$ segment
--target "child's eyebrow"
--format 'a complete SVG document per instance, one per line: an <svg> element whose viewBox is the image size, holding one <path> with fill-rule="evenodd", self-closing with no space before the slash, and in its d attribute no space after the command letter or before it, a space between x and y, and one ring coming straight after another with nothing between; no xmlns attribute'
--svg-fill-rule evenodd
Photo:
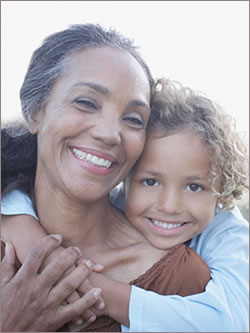
<svg viewBox="0 0 250 333"><path fill-rule="evenodd" d="M190 176L186 177L186 180L190 181L194 181L196 180L200 181L204 180L208 181L209 179L207 175L193 175L195 176Z"/></svg>
<svg viewBox="0 0 250 333"><path fill-rule="evenodd" d="M161 176L161 173L157 172L158 171L148 170L142 170L144 169L140 170L141 171L139 172L144 174L144 176L156 177L156 178Z"/></svg>

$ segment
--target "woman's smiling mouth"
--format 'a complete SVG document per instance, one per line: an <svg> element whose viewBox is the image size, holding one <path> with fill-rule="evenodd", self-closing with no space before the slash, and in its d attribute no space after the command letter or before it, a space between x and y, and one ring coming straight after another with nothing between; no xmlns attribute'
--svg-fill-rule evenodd
<svg viewBox="0 0 250 333"><path fill-rule="evenodd" d="M87 161L87 162L96 166L101 167L110 168L112 164L113 163L109 160L102 158L99 157L93 154L87 153L80 150L76 148L73 148L72 151L75 156L81 160Z"/></svg>

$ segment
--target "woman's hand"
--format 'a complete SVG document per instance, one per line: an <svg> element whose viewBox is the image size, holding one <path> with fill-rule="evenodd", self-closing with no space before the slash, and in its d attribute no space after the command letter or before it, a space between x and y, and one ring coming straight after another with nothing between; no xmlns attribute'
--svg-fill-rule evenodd
<svg viewBox="0 0 250 333"><path fill-rule="evenodd" d="M32 249L17 273L14 266L15 260L15 252L12 244L7 244L5 256L1 265L0 296L2 305L1 314L2 331L55 331L74 318L79 316L96 303L101 291L99 288L94 288L89 291L77 301L72 304L68 304L64 306L62 304L81 284L84 278L87 278L91 270L85 263L81 264L66 277L58 283L57 283L65 272L76 263L79 258L78 250L72 247L67 248L40 273L39 270L43 262L47 255L61 244L61 240L60 236L51 235L42 239L38 246Z"/></svg>
<svg viewBox="0 0 250 333"><path fill-rule="evenodd" d="M96 320L96 315L94 311L89 309L82 313L80 317L74 318L70 324L70 329L75 328L73 329L77 331L81 327L87 326L91 323ZM84 295L92 289L93 287L88 278L83 277L83 281L79 287L66 299L66 303L72 304L80 299L81 295ZM61 281L70 274L76 269L77 265L84 264L88 266L91 271L96 272L101 272L103 269L103 265L97 264L92 261L81 256L75 264L66 271L64 273L61 277ZM49 254L43 262L41 269L42 271L58 256L66 249L61 246L59 246ZM98 310L102 310L105 306L104 302L101 295L93 307Z"/></svg>

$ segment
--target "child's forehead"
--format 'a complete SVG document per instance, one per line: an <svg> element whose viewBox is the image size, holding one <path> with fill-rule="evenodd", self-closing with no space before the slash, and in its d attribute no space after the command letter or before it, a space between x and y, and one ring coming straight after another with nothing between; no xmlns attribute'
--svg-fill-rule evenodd
<svg viewBox="0 0 250 333"><path fill-rule="evenodd" d="M155 170L158 168L163 168L163 166L170 170L171 167L180 165L189 169L196 168L197 165L206 167L210 166L213 154L208 145L203 141L201 136L189 131L183 131L179 132L175 132L168 135L153 135L149 137L137 166L137 170L139 171L147 167Z"/></svg>
<svg viewBox="0 0 250 333"><path fill-rule="evenodd" d="M156 145L161 143L162 140L167 141L178 142L183 139L185 140L187 137L191 138L189 137L195 138L195 140L200 142L203 146L208 146L205 142L203 138L202 134L187 127L184 128L180 128L175 130L167 131L163 128L159 128L157 131L156 129L151 131L146 140L145 146L151 146L152 144Z"/></svg>

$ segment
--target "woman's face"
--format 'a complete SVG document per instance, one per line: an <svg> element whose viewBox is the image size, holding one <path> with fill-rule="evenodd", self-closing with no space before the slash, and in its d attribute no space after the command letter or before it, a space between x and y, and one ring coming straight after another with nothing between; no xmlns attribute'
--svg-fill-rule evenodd
<svg viewBox="0 0 250 333"><path fill-rule="evenodd" d="M69 57L69 61L63 73L53 87L47 104L40 112L37 120L38 146L37 184L42 184L48 188L59 190L75 199L90 201L103 197L117 184L125 177L141 153L145 142L145 130L150 114L150 89L148 79L141 66L128 52L109 47L93 47L78 52Z"/></svg>

